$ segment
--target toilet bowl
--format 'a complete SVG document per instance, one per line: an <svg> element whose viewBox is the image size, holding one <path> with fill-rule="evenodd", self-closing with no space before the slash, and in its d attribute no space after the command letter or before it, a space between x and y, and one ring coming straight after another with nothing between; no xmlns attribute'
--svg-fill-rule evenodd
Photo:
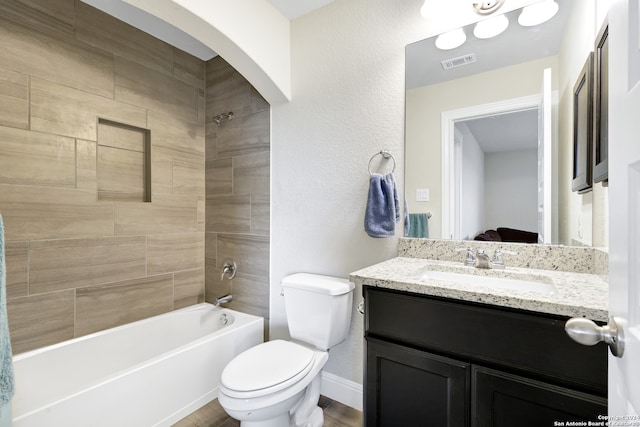
<svg viewBox="0 0 640 427"><path fill-rule="evenodd" d="M241 421L241 427L286 427L293 426L320 427L323 423L323 412L317 405L320 394L321 372L329 357L328 350L345 339L350 325L353 284L344 279L301 273L284 277L282 284L288 323L292 341L279 340L269 341L245 351L229 362L222 373L218 398L220 404L230 416Z"/></svg>
<svg viewBox="0 0 640 427"><path fill-rule="evenodd" d="M310 349L297 343L280 340L267 342L247 350L228 364L222 375L219 396L219 402L229 415L242 421L242 426L267 426L280 427L292 425L290 421L291 414L297 410L301 418L311 415L301 413L315 408L319 395L320 373L328 358L328 352ZM303 408L303 401L314 401L312 408ZM317 391L310 386L315 380L317 384ZM316 391L318 396L314 396Z"/></svg>

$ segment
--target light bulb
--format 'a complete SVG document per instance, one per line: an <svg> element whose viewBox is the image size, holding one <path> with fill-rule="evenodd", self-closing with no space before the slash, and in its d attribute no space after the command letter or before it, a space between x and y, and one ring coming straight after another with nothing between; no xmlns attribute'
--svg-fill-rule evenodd
<svg viewBox="0 0 640 427"><path fill-rule="evenodd" d="M524 7L518 18L519 24L523 26L534 26L545 22L553 17L558 12L559 6L554 0L543 0L543 1Z"/></svg>
<svg viewBox="0 0 640 427"><path fill-rule="evenodd" d="M461 27L460 28L441 34L438 36L435 42L436 47L442 50L448 50L456 48L462 45L466 40L466 35Z"/></svg>
<svg viewBox="0 0 640 427"><path fill-rule="evenodd" d="M428 4L429 0L425 0L425 1L420 10L421 15L426 18L428 17L429 8Z"/></svg>
<svg viewBox="0 0 640 427"><path fill-rule="evenodd" d="M504 15L498 15L478 22L474 28L474 36L480 39L486 39L494 37L505 31L509 24L508 18Z"/></svg>

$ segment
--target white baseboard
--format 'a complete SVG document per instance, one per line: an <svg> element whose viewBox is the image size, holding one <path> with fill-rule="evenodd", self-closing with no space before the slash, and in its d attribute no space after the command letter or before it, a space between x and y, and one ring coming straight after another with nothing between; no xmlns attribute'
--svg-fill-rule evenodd
<svg viewBox="0 0 640 427"><path fill-rule="evenodd" d="M331 399L358 410L363 411L363 388L362 384L357 383L327 372L322 372L321 394Z"/></svg>

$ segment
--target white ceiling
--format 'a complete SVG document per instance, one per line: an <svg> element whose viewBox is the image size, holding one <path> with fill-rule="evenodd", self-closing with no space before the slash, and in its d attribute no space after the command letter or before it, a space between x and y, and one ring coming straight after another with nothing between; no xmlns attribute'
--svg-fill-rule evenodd
<svg viewBox="0 0 640 427"><path fill-rule="evenodd" d="M293 20L325 5L332 2L334 0L267 0L286 17L290 20Z"/></svg>
<svg viewBox="0 0 640 427"><path fill-rule="evenodd" d="M464 121L469 130L485 153L509 151L534 150L537 149L538 115L538 109L531 109L522 111L506 113Z"/></svg>
<svg viewBox="0 0 640 427"><path fill-rule="evenodd" d="M103 11L165 42L206 61L217 55L215 51L194 38L164 21L133 6L121 0L82 0L83 2ZM332 2L334 0L266 0L289 20L293 20L323 6Z"/></svg>

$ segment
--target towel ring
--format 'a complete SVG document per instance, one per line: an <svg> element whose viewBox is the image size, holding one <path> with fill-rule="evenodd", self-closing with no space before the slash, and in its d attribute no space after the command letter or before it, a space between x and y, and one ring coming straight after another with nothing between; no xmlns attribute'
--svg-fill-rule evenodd
<svg viewBox="0 0 640 427"><path fill-rule="evenodd" d="M387 159L391 158L393 161L393 168L391 172L392 173L395 171L396 167L396 161L395 157L391 154L391 152L385 150L381 150L381 151L373 155L370 159L368 165L368 170L370 175L374 174L373 173L371 169L371 164L375 157L380 155L381 156L385 159Z"/></svg>

